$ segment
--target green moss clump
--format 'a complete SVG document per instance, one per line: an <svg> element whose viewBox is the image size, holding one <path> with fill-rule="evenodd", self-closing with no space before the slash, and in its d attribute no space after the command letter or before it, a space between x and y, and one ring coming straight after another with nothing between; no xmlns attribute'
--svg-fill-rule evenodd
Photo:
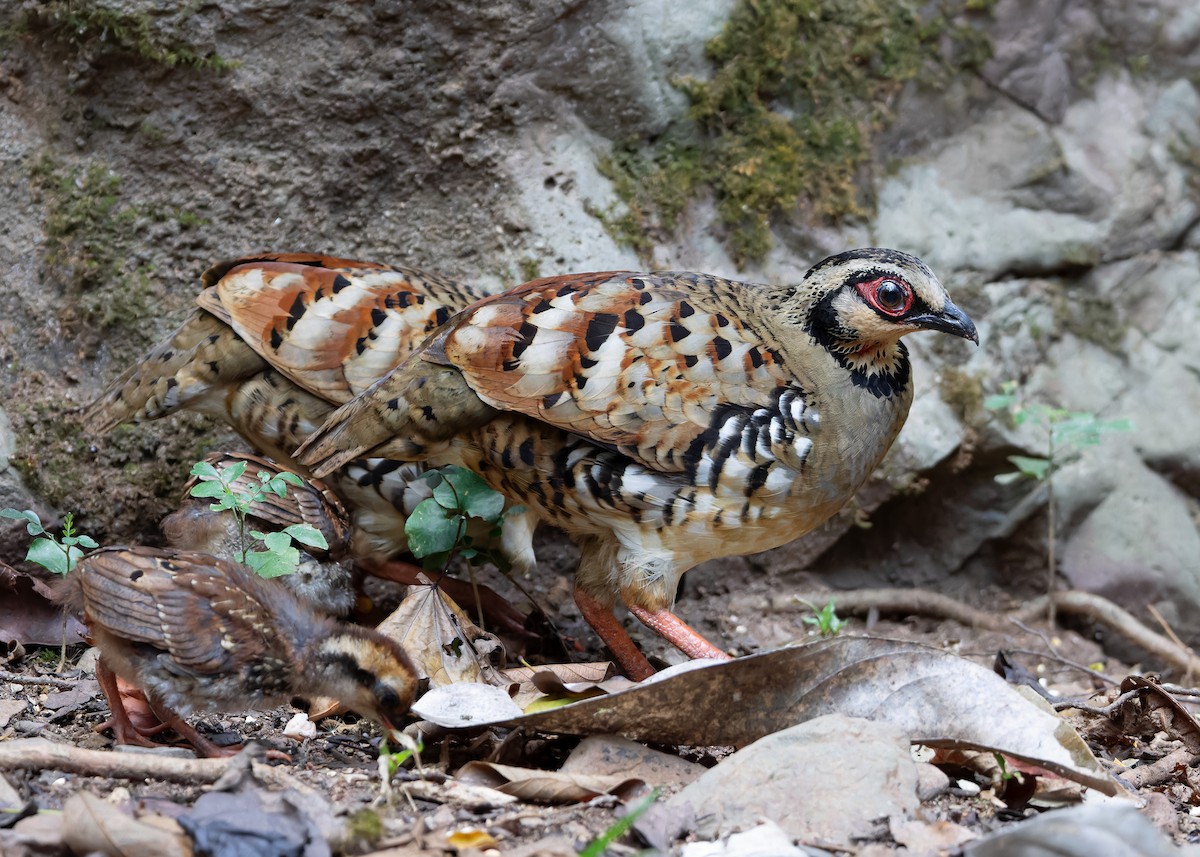
<svg viewBox="0 0 1200 857"><path fill-rule="evenodd" d="M369 845L374 845L382 839L385 832L383 822L378 813L368 808L363 808L351 815L347 824L347 832L352 841L364 842Z"/></svg>
<svg viewBox="0 0 1200 857"><path fill-rule="evenodd" d="M973 424L975 415L982 413L984 395L982 379L979 375L953 366L946 366L940 371L939 392L941 397L965 424Z"/></svg>
<svg viewBox="0 0 1200 857"><path fill-rule="evenodd" d="M203 54L185 39L186 21L200 8L197 2L170 8L173 14L168 26L156 27L150 16L108 6L96 0L48 0L28 11L18 25L20 29L29 32L43 32L91 57L110 55L133 57L152 63L172 67L180 65L215 71L230 69L237 65L215 54Z"/></svg>
<svg viewBox="0 0 1200 857"><path fill-rule="evenodd" d="M127 261L137 223L147 213L121 199L119 177L105 166L93 163L68 168L45 156L34 165L32 175L47 200L45 261L48 277L62 287L65 294L64 321L79 322L106 330L121 328L131 333L132 345L144 344L145 334L138 322L151 314L150 266L130 266Z"/></svg>
<svg viewBox="0 0 1200 857"><path fill-rule="evenodd" d="M68 414L70 408L57 396L33 402L11 401L7 407L20 443L10 462L31 492L55 508L74 511L80 527L107 543L115 537L154 537L157 521L178 505L180 489L193 462L201 460L209 451L231 441L228 431L214 431L211 421L190 413L175 417L170 431L152 423L121 426L99 439Z"/></svg>
<svg viewBox="0 0 1200 857"><path fill-rule="evenodd" d="M909 0L741 0L722 33L708 43L705 50L715 66L711 80L684 79L676 84L691 100L688 121L670 129L657 141L623 145L599 165L624 205L624 213L605 212L603 220L613 235L645 254L661 230L671 230L687 202L705 190L712 191L729 248L739 264L762 258L771 246L770 219L799 208L812 220L825 221L864 214L869 208L856 179L869 158L872 138L891 118L891 102L907 81L937 82L956 69L976 67L991 54L989 44L980 33L943 12L924 18Z"/></svg>

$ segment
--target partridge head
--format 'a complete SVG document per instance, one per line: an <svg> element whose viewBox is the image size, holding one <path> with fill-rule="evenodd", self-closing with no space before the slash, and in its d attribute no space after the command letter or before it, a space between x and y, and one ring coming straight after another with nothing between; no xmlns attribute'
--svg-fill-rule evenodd
<svg viewBox="0 0 1200 857"><path fill-rule="evenodd" d="M690 656L723 654L670 612L679 575L707 559L756 552L786 543L813 529L843 506L877 466L906 419L913 395L910 365L902 336L931 329L978 342L975 328L920 259L892 250L869 248L836 255L816 264L797 285L757 285L687 272L579 274L538 280L479 301L448 320L411 357L330 416L296 453L301 462L322 474L362 456L468 466L508 497L572 536L581 549L575 597L583 614L634 678L652 671L610 611L617 600Z"/></svg>
<svg viewBox="0 0 1200 857"><path fill-rule="evenodd" d="M407 656L395 641L369 629L340 624L302 604L290 591L261 578L240 565L200 553L139 547L102 549L87 555L64 581L59 600L82 617L101 655L98 675L121 734L134 743L148 743L122 719L114 675L141 689L164 720L205 755L227 754L182 720L188 713L268 707L298 696L329 696L390 729L405 715L414 697L417 676Z"/></svg>

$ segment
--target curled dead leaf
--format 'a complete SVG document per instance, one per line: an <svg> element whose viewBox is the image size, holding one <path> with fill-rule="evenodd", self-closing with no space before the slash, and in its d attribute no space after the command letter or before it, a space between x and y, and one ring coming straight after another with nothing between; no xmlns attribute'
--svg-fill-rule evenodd
<svg viewBox="0 0 1200 857"><path fill-rule="evenodd" d="M645 788L645 782L638 778L618 775L602 776L568 772L530 769L478 761L472 761L463 766L457 774L457 779L468 784L485 786L526 801L548 804L584 802L609 793L625 801Z"/></svg>

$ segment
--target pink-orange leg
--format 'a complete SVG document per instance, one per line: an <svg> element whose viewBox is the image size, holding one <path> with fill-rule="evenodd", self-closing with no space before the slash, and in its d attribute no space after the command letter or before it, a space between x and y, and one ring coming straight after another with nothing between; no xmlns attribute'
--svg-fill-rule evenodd
<svg viewBox="0 0 1200 857"><path fill-rule="evenodd" d="M151 730L139 730L132 722L124 704L116 675L107 666L101 658L96 665L97 680L110 708L110 719L96 727L97 732L112 728L114 742L119 744L149 747L163 746L151 740L146 735L162 730L157 727Z"/></svg>
<svg viewBox="0 0 1200 857"><path fill-rule="evenodd" d="M668 610L651 611L637 606L630 606L629 610L641 622L667 640L691 659L710 658L728 660L732 656L717 647Z"/></svg>
<svg viewBox="0 0 1200 857"><path fill-rule="evenodd" d="M574 591L574 597L583 617L607 646L626 675L634 681L641 681L653 675L655 671L648 661L613 614L611 607L606 606L578 587Z"/></svg>
<svg viewBox="0 0 1200 857"><path fill-rule="evenodd" d="M124 704L122 691L137 690L121 679L107 667L102 659L97 662L97 680L110 706L111 719L96 727L96 731L112 728L115 743L156 748L170 745L149 740L149 736L171 729L193 746L200 756L211 758L234 756L242 749L241 745L220 747L202 735L174 712L147 699L147 706L160 722L152 727L141 727L134 725ZM292 758L278 750L268 750L266 758L290 762Z"/></svg>

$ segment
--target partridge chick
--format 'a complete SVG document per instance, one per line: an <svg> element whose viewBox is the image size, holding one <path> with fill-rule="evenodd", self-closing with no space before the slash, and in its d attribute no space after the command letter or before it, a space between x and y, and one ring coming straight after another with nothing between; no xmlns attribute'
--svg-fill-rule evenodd
<svg viewBox="0 0 1200 857"><path fill-rule="evenodd" d="M229 755L230 749L216 746L181 719L190 712L270 707L298 695L327 695L390 729L401 720L415 698L416 674L407 656L396 642L374 631L337 622L306 607L288 590L263 579L239 565L205 554L139 547L102 549L88 554L64 581L59 600L82 617L101 655L96 674L112 710L117 742L153 745L132 726L121 704L115 676L143 690L164 721L205 756Z"/></svg>
<svg viewBox="0 0 1200 857"><path fill-rule="evenodd" d="M270 459L246 453L213 452L203 460L221 471L239 462L247 467L230 487L244 495L263 495L250 505L245 522L246 531L280 531L291 525L305 524L320 532L328 544L327 550L309 546L300 549L300 564L295 572L276 578L277 582L286 586L309 607L333 616L346 616L355 605L353 565L349 558L350 520L341 502L321 480L301 478L301 485L289 485L284 497L262 491L258 473L278 474L282 469ZM201 552L232 560L242 551L241 537L235 516L227 510L213 510L211 499L193 497L190 492L200 479L193 477L185 486L179 509L162 520L161 527L170 546L178 550Z"/></svg>
<svg viewBox="0 0 1200 857"><path fill-rule="evenodd" d="M817 263L796 286L753 285L695 273L593 273L537 280L477 302L448 321L409 358L363 394L342 407L296 453L300 461L321 475L363 455L470 467L506 496L572 536L582 551L574 589L580 610L632 678L645 678L653 670L610 611L617 601L689 656L727 656L670 612L682 573L704 560L767 550L809 532L841 508L878 465L906 419L914 390L902 335L930 329L977 341L976 329L922 261L898 251L872 248L846 252Z"/></svg>

